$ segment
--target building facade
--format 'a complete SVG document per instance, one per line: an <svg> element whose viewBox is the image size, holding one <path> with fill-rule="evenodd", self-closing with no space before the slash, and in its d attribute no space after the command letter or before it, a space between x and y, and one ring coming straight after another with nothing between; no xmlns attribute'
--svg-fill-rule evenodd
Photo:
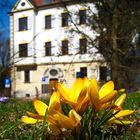
<svg viewBox="0 0 140 140"><path fill-rule="evenodd" d="M82 34L75 31L75 27L79 27L77 28L84 33L88 34L92 39L96 38L96 33L91 30L90 26L87 26L87 15L92 14L86 9L88 8L92 9L92 12L97 12L95 8L93 3L81 3L77 2L69 1L62 2L61 0L49 0L45 1L41 0L17 0L16 4L15 4L10 13L10 50L12 67L11 72L11 90L13 94L17 97L34 97L36 94L36 89L38 89L39 97L50 93L54 88L57 81L65 83L69 86L71 86L74 80L79 76L79 72L83 72L81 73L89 78L95 77L99 81L107 79L106 74L107 70L102 55L98 53L95 47L88 43L88 39ZM64 4L68 6L66 8Z"/></svg>

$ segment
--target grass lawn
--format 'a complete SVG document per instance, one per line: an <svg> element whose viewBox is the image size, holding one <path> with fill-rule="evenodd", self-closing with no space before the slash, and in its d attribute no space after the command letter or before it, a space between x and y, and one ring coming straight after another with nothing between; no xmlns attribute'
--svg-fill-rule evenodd
<svg viewBox="0 0 140 140"><path fill-rule="evenodd" d="M21 122L21 117L26 114L26 111L30 111L34 112L34 109L31 101L25 101L17 99L10 99L10 101L6 103L0 103L0 140L38 140L44 135L42 132L42 125L40 124L29 126L31 125L26 125ZM118 135L115 139L122 140L120 139L127 140L139 140L140 138L140 93L129 93L125 101L124 106L123 108L126 109L136 110L136 111L132 116L135 121L135 122L132 126L126 127L126 129L122 132L124 133L119 133L122 135ZM113 138L111 136L114 133L111 133L112 131L109 132L110 136L109 135L108 140L113 140ZM48 101L46 100L45 102L47 103Z"/></svg>

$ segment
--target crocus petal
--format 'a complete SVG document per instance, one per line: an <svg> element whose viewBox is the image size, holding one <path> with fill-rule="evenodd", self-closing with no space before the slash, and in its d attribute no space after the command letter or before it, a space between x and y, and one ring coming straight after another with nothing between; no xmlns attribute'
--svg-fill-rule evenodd
<svg viewBox="0 0 140 140"><path fill-rule="evenodd" d="M57 125L56 122L57 121L56 118L55 119L53 115L56 114L51 112L51 114L49 114L47 118L47 122L53 124L53 125Z"/></svg>
<svg viewBox="0 0 140 140"><path fill-rule="evenodd" d="M89 98L87 94L86 96L83 100L82 99L80 103L79 100L76 105L74 107L75 110L79 113L85 112L84 111L86 107L87 107L89 103Z"/></svg>
<svg viewBox="0 0 140 140"><path fill-rule="evenodd" d="M86 108L89 104L89 99L87 98L85 98L80 105L80 108L78 112L80 115L83 114Z"/></svg>
<svg viewBox="0 0 140 140"><path fill-rule="evenodd" d="M107 122L110 124L114 124L127 125L135 123L133 122L135 121L123 120L114 120Z"/></svg>
<svg viewBox="0 0 140 140"><path fill-rule="evenodd" d="M123 93L125 92L125 89L122 89L118 90L118 92Z"/></svg>
<svg viewBox="0 0 140 140"><path fill-rule="evenodd" d="M91 85L93 87L95 94L98 94L99 91L98 89L98 85L96 79L94 78L91 79ZM97 95L96 96L97 96Z"/></svg>
<svg viewBox="0 0 140 140"><path fill-rule="evenodd" d="M59 131L58 127L55 127L57 126L50 123L48 125L49 129L49 133L52 135L59 135L60 133L60 129Z"/></svg>
<svg viewBox="0 0 140 140"><path fill-rule="evenodd" d="M75 122L75 125L80 124L80 121L82 118L76 111L72 109L69 113L69 117Z"/></svg>
<svg viewBox="0 0 140 140"><path fill-rule="evenodd" d="M111 108L114 106L114 103L110 102L106 102L108 103L100 104L98 110L106 109ZM118 110L117 109L117 111L118 111Z"/></svg>
<svg viewBox="0 0 140 140"><path fill-rule="evenodd" d="M39 100L35 99L33 102L34 107L39 115L44 116L45 116L46 110L48 107L45 103Z"/></svg>
<svg viewBox="0 0 140 140"><path fill-rule="evenodd" d="M27 113L26 111L27 115L35 119L42 119L43 121L43 116L41 116L37 114L35 114L31 112L27 111Z"/></svg>
<svg viewBox="0 0 140 140"><path fill-rule="evenodd" d="M60 111L61 109L60 100L60 96L59 92L53 92L53 93L50 99L48 111L50 114L50 111L55 110Z"/></svg>
<svg viewBox="0 0 140 140"><path fill-rule="evenodd" d="M110 119L109 120L109 121L116 120L118 118L130 115L131 114L135 111L132 110L122 110L118 112L115 116Z"/></svg>
<svg viewBox="0 0 140 140"><path fill-rule="evenodd" d="M58 112L58 113L53 115L54 119L55 118L57 126L61 128L72 129L73 129L76 124L75 123L72 119Z"/></svg>
<svg viewBox="0 0 140 140"><path fill-rule="evenodd" d="M103 98L104 97L110 93L114 90L114 85L113 81L108 81L110 82L105 83L101 88L99 92L99 99Z"/></svg>
<svg viewBox="0 0 140 140"><path fill-rule="evenodd" d="M78 109L81 105L82 101L86 98L87 92L87 88L84 88L81 92L77 100L76 108L77 107ZM79 106L79 107L78 108L78 106Z"/></svg>
<svg viewBox="0 0 140 140"><path fill-rule="evenodd" d="M61 95L64 99L66 101L71 104L75 104L77 102L73 100L73 95L74 93L68 88L64 85L59 83L57 85L57 90Z"/></svg>
<svg viewBox="0 0 140 140"><path fill-rule="evenodd" d="M78 101L77 100L79 96L79 95L84 87L85 82L84 81L82 78L77 78L74 83L72 87L73 95L70 95L74 97L72 98L74 101Z"/></svg>
<svg viewBox="0 0 140 140"><path fill-rule="evenodd" d="M100 102L101 104L106 103L113 100L116 96L117 95L117 91L113 90L115 91L113 91L102 98L101 98Z"/></svg>
<svg viewBox="0 0 140 140"><path fill-rule="evenodd" d="M30 117L24 116L21 118L21 121L25 123L26 124L34 124L38 122L38 120Z"/></svg>
<svg viewBox="0 0 140 140"><path fill-rule="evenodd" d="M120 106L121 107L126 97L126 94L122 94L115 102L116 107L117 106Z"/></svg>
<svg viewBox="0 0 140 140"><path fill-rule="evenodd" d="M83 81L84 79L84 83L85 87L88 87L90 83L89 79L86 77L84 77Z"/></svg>
<svg viewBox="0 0 140 140"><path fill-rule="evenodd" d="M98 91L98 87L97 83L95 79L92 79L89 85L88 90L88 95L94 109L98 107L99 103L99 96Z"/></svg>

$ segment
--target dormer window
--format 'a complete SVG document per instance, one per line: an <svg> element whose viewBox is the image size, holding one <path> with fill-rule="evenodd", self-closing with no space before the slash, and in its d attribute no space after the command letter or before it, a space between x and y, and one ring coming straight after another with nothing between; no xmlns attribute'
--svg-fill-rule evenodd
<svg viewBox="0 0 140 140"><path fill-rule="evenodd" d="M23 31L27 30L28 27L26 26L28 25L27 22L27 17L22 17L24 18L19 18L19 31Z"/></svg>

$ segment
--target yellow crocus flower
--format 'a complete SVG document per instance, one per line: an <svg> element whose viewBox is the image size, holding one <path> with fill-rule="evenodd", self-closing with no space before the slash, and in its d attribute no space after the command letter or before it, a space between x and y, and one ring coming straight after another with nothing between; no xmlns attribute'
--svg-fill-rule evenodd
<svg viewBox="0 0 140 140"><path fill-rule="evenodd" d="M116 124L123 124L121 125L128 124L132 124L133 122L134 121L127 120L126 116L130 115L135 112L132 110L120 110L119 112L110 119L108 121L109 124L115 123ZM124 119L124 117L125 117L125 118Z"/></svg>
<svg viewBox="0 0 140 140"><path fill-rule="evenodd" d="M33 102L34 107L37 113L37 114L27 111L26 114L27 112L27 116L23 116L21 119L21 121L27 124L34 124L38 122L43 122L43 118L45 115L45 113L48 108L48 106L46 104L39 100L35 99Z"/></svg>
<svg viewBox="0 0 140 140"><path fill-rule="evenodd" d="M135 112L133 110L120 110L120 111L108 120L109 125L110 124L113 123L125 125L123 124L131 124L134 122L132 121L128 120L127 121L126 116L132 115L131 114ZM116 105L114 106L117 106L121 109L121 108L126 97L126 94L125 93L123 94L116 100L114 104ZM117 110L113 110L113 114L117 112Z"/></svg>
<svg viewBox="0 0 140 140"><path fill-rule="evenodd" d="M50 99L49 106L48 106L43 102L39 100L35 99L33 102L34 107L37 113L38 114L30 113L32 112L27 112L27 115L29 116L23 116L21 120L25 123L28 124L34 124L38 122L42 122L44 118L47 109L48 109L47 120L47 121L49 128L50 132L56 135L60 133L60 129L63 128L68 129L72 129L78 125L79 123L80 125L81 116L77 114L75 110L71 110L69 113L69 116L65 116L65 115L61 113L60 98L60 96L58 92L54 92L51 97Z"/></svg>
<svg viewBox="0 0 140 140"><path fill-rule="evenodd" d="M89 82L88 78L84 77L86 78L77 78L73 84L72 87L72 89L68 88L67 86L60 83L58 83L57 87L57 91L59 92L62 97L62 100L66 103L70 105L75 111L76 109L76 112L81 112L79 113L83 112L87 105L88 105L89 101L88 95L87 92L87 87L89 83Z"/></svg>
<svg viewBox="0 0 140 140"><path fill-rule="evenodd" d="M96 79L92 78L89 85L88 90L88 95L93 107L94 111L96 112L108 106L110 101L111 101L116 97L117 93L116 89L115 91L114 89L114 85L113 81L110 81L106 83L99 89Z"/></svg>

